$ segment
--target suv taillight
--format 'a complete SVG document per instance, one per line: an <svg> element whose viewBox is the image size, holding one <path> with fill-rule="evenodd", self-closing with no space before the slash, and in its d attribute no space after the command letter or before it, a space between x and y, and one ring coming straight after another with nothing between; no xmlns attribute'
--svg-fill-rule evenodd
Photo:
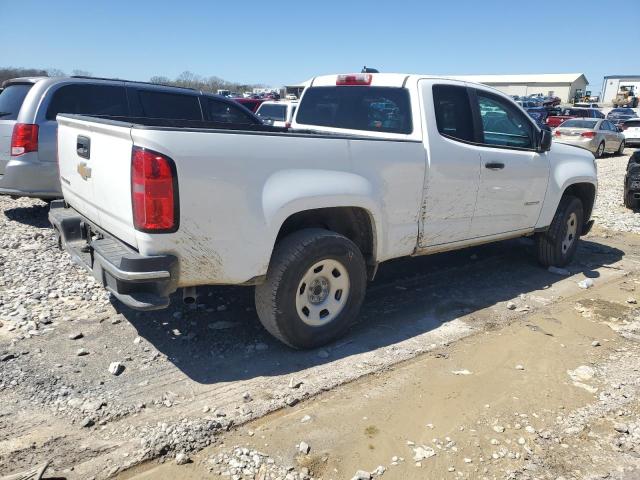
<svg viewBox="0 0 640 480"><path fill-rule="evenodd" d="M38 151L38 131L39 133L38 125L32 124L18 123L14 125L11 143L11 156L19 156L29 152L33 152Z"/></svg>
<svg viewBox="0 0 640 480"><path fill-rule="evenodd" d="M175 163L168 157L157 152L134 146L132 152L131 175L131 190L134 227L140 231L151 233L167 233L176 231L179 223L178 188Z"/></svg>

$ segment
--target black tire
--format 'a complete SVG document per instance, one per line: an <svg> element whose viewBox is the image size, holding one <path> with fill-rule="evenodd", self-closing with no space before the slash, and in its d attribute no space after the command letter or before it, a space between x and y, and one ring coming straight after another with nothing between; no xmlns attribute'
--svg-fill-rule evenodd
<svg viewBox="0 0 640 480"><path fill-rule="evenodd" d="M605 151L605 143L603 142L601 142L598 147L594 155L596 159L597 158L601 158L604 155Z"/></svg>
<svg viewBox="0 0 640 480"><path fill-rule="evenodd" d="M546 267L552 266L563 267L570 263L575 253L583 227L584 217L582 202L576 197L569 195L562 196L562 198L549 228L546 232L536 234L535 238L539 262ZM568 232L568 221L573 213L575 213L576 233L570 245L566 250L563 247L563 243Z"/></svg>
<svg viewBox="0 0 640 480"><path fill-rule="evenodd" d="M632 192L627 192L624 199L624 204L626 208L633 210L637 210L640 206L640 202L634 197L634 193Z"/></svg>
<svg viewBox="0 0 640 480"><path fill-rule="evenodd" d="M622 140L618 150L617 151L617 155L624 155L624 151L626 146L625 141L626 140Z"/></svg>
<svg viewBox="0 0 640 480"><path fill-rule="evenodd" d="M331 231L317 228L310 228L293 233L281 240L275 247L264 283L256 286L255 293L256 309L261 322L268 332L284 343L294 348L305 349L317 347L326 344L339 337L352 325L358 314L364 299L367 279L365 261L358 247L346 237ZM348 295L342 308L333 319L323 325L315 326L310 325L301 318L296 304L300 283L312 267L323 260L335 260L345 268L349 282Z"/></svg>

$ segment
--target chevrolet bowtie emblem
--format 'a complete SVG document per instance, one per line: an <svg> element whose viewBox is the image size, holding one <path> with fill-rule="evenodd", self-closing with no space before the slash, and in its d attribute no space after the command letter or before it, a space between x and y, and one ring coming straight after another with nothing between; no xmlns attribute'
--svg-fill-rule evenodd
<svg viewBox="0 0 640 480"><path fill-rule="evenodd" d="M91 168L87 167L87 164L84 162L80 162L77 167L77 171L81 177L85 180L92 177L91 176Z"/></svg>

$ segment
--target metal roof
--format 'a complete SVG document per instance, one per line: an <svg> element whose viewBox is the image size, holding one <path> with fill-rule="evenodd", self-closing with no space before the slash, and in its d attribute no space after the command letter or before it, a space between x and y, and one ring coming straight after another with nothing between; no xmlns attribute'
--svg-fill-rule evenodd
<svg viewBox="0 0 640 480"><path fill-rule="evenodd" d="M640 75L608 75L603 78L606 79L604 80L613 78L626 79L636 78L640 79Z"/></svg>
<svg viewBox="0 0 640 480"><path fill-rule="evenodd" d="M563 83L570 84L575 82L582 77L587 84L588 82L584 73L568 73L566 74L519 74L497 75L457 75L450 77L453 78L485 84L506 84L529 83L553 83L551 84Z"/></svg>

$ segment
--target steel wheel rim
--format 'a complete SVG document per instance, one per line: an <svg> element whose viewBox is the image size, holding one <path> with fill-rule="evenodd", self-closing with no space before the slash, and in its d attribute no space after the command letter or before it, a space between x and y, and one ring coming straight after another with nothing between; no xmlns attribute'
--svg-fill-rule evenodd
<svg viewBox="0 0 640 480"><path fill-rule="evenodd" d="M562 243L562 253L566 254L571 247L575 241L577 234L577 217L576 213L572 212L567 220L567 230L564 239Z"/></svg>
<svg viewBox="0 0 640 480"><path fill-rule="evenodd" d="M347 270L339 261L332 259L324 259L311 266L302 277L296 292L296 309L300 318L305 324L316 327L326 325L335 319L343 310L349 298L350 282Z"/></svg>

